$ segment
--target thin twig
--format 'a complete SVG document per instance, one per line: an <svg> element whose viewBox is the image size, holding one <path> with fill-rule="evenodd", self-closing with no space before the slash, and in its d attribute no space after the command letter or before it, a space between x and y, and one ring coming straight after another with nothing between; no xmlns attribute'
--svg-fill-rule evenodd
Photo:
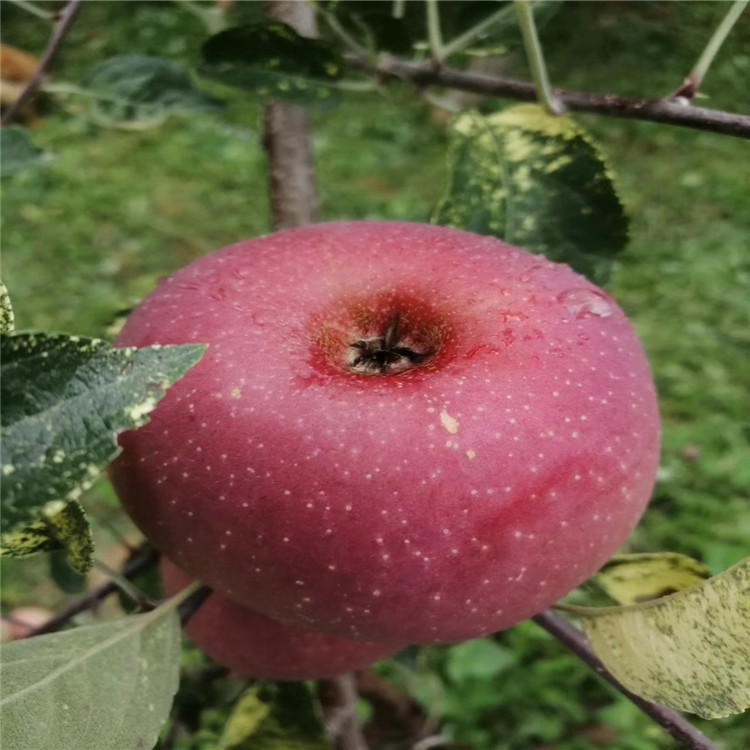
<svg viewBox="0 0 750 750"><path fill-rule="evenodd" d="M71 0L60 14L58 23L53 33L45 53L41 60L38 68L16 101L11 105L3 116L0 125L5 126L12 122L18 113L38 88L51 67L67 36L81 8L82 0Z"/></svg>
<svg viewBox="0 0 750 750"><path fill-rule="evenodd" d="M595 671L598 675L631 701L653 720L664 728L673 738L690 750L718 750L717 746L711 742L679 713L669 708L652 703L634 694L621 684L607 669L594 652L584 634L577 628L558 614L549 609L533 618L536 623L552 635Z"/></svg>
<svg viewBox="0 0 750 750"><path fill-rule="evenodd" d="M548 113L553 115L562 114L563 108L553 94L550 86L545 63L535 24L533 10L529 0L513 0L517 12L527 58L531 71L538 99Z"/></svg>
<svg viewBox="0 0 750 750"><path fill-rule="evenodd" d="M714 59L732 28L748 4L749 0L734 0L721 22L712 35L698 60L681 87L669 98L674 99L679 97L689 100L693 99L701 85L704 78Z"/></svg>
<svg viewBox="0 0 750 750"><path fill-rule="evenodd" d="M118 585L112 580L95 589L66 607L44 624L29 632L27 638L57 631L76 615L92 608L111 594L118 590ZM149 545L143 545L131 558L122 571L122 576L129 580L156 565L160 554Z"/></svg>
<svg viewBox="0 0 750 750"><path fill-rule="evenodd" d="M636 99L612 95L568 90L555 88L551 92L569 110L587 112L616 117L648 121L686 127L744 138L750 138L750 116L696 107L660 99ZM536 92L533 84L516 80L463 72L443 66L437 69L430 63L415 63L393 58L382 59L375 67L360 58L348 56L347 60L353 68L370 71L381 80L392 78L407 80L420 87L435 85L503 98L525 101L536 101Z"/></svg>

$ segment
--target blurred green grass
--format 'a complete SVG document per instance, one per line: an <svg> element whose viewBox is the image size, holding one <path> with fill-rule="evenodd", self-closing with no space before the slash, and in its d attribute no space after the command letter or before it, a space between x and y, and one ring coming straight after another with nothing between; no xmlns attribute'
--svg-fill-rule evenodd
<svg viewBox="0 0 750 750"><path fill-rule="evenodd" d="M651 361L659 390L664 424L662 468L653 503L630 543L632 550L670 549L700 557L716 573L749 554L750 541L750 397L746 383L750 345L749 150L747 141L666 126L582 116L606 152L632 219L632 240L610 288L636 326ZM114 313L148 291L157 279L207 251L270 230L259 104L233 95L224 114L171 119L158 129L132 132L99 129L81 118L76 101L46 119L32 137L57 158L49 167L21 173L3 182L4 279L11 291L19 325L101 336ZM448 691L444 718L455 739L479 748L535 748L546 742L564 750L605 746L619 750L643 750L673 746L625 700L614 697L582 666L529 624L497 637L498 644L514 656L491 674L472 674L469 656L462 671L451 667L454 649L424 649L409 670ZM375 94L351 96L334 112L315 115L315 150L323 219L380 218L426 220L444 186L446 135L440 120L409 88L398 87ZM554 83L561 86L640 96L661 96L678 87L726 7L721 3L567 2L541 33ZM204 32L196 18L170 3L87 3L61 59L54 79L77 81L92 64L125 51L160 55L186 63L194 62ZM744 20L730 37L705 81L706 105L750 113L750 27ZM13 605L36 595L55 607L60 598L39 580L46 568L42 560L8 564L2 602ZM38 52L44 47L48 28L4 2L4 41ZM740 750L750 744L748 721L737 718L702 725L729 750ZM103 486L90 496L90 512L110 515L115 501ZM590 730L605 724L615 728L614 735ZM525 75L523 63L517 60L515 74Z"/></svg>

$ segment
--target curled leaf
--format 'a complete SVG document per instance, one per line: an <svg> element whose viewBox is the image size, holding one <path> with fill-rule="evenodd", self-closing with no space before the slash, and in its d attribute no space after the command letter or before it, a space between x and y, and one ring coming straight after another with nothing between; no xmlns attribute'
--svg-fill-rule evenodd
<svg viewBox="0 0 750 750"><path fill-rule="evenodd" d="M685 555L669 552L628 554L613 557L595 576L595 580L608 596L620 605L635 604L659 598L691 587L710 577L710 571L700 563Z"/></svg>
<svg viewBox="0 0 750 750"><path fill-rule="evenodd" d="M745 711L750 705L750 557L722 573L680 592L647 603L623 607L600 608L566 607L582 617L585 631L596 653L616 678L631 691L651 701L706 718L719 718Z"/></svg>

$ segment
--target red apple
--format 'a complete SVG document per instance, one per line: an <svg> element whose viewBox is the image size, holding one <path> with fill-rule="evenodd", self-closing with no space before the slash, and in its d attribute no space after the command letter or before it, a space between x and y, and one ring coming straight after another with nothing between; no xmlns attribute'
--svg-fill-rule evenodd
<svg viewBox="0 0 750 750"><path fill-rule="evenodd" d="M220 664L229 668L242 676L261 679L288 680L321 679L368 666L378 660L392 656L400 647L390 644L367 642L329 636L280 623L246 608L215 592L188 621L184 631L198 647ZM162 555L161 572L165 593L171 597L191 583L191 577Z"/></svg>
<svg viewBox="0 0 750 750"><path fill-rule="evenodd" d="M459 641L508 627L541 611L594 573L620 546L647 505L659 461L659 422L655 391L646 359L632 327L613 299L570 269L491 238L435 226L390 222L345 222L310 226L239 243L201 258L162 283L131 315L119 339L119 345L210 343L205 357L163 399L145 428L122 435L123 454L113 465L112 478L125 507L146 535L185 570L233 599L275 619L340 636L407 643Z"/></svg>

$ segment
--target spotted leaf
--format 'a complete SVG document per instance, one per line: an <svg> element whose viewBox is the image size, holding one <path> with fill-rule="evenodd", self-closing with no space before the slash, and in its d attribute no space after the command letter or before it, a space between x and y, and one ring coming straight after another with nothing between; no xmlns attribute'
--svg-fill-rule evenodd
<svg viewBox="0 0 750 750"><path fill-rule="evenodd" d="M83 507L76 501L70 501L57 513L43 520L34 522L26 527L15 529L2 536L2 546L0 554L21 557L43 551L64 550L69 564L79 574L86 574L93 565L94 544L91 529Z"/></svg>
<svg viewBox="0 0 750 750"><path fill-rule="evenodd" d="M20 333L2 335L2 475L2 536L17 534L40 522L50 529L54 529L68 503L77 500L118 452L116 437L118 432L140 426L170 386L199 360L205 347L199 345L116 349L103 341L59 334Z"/></svg>
<svg viewBox="0 0 750 750"><path fill-rule="evenodd" d="M549 116L537 105L520 105L489 116L468 112L458 117L452 127L450 157L450 183L432 219L436 222L498 237L510 243L567 264L599 284L606 280L614 258L627 244L627 219L614 187L611 175L590 136L568 116Z"/></svg>
<svg viewBox="0 0 750 750"><path fill-rule="evenodd" d="M582 617L587 636L598 656L617 679L633 692L653 702L708 718L719 718L742 712L750 706L750 557L723 573L680 592L645 603L630 606L597 608L567 607Z"/></svg>
<svg viewBox="0 0 750 750"><path fill-rule="evenodd" d="M199 70L201 74L227 85L251 91L262 97L271 97L306 106L332 106L338 101L338 90L334 87L343 72L343 62L338 54L318 40L302 37L288 25L276 23L257 23L227 29L212 37L202 47L203 63Z"/></svg>
<svg viewBox="0 0 750 750"><path fill-rule="evenodd" d="M14 327L14 315L9 294L4 284L0 281L0 333L9 333L13 331Z"/></svg>

